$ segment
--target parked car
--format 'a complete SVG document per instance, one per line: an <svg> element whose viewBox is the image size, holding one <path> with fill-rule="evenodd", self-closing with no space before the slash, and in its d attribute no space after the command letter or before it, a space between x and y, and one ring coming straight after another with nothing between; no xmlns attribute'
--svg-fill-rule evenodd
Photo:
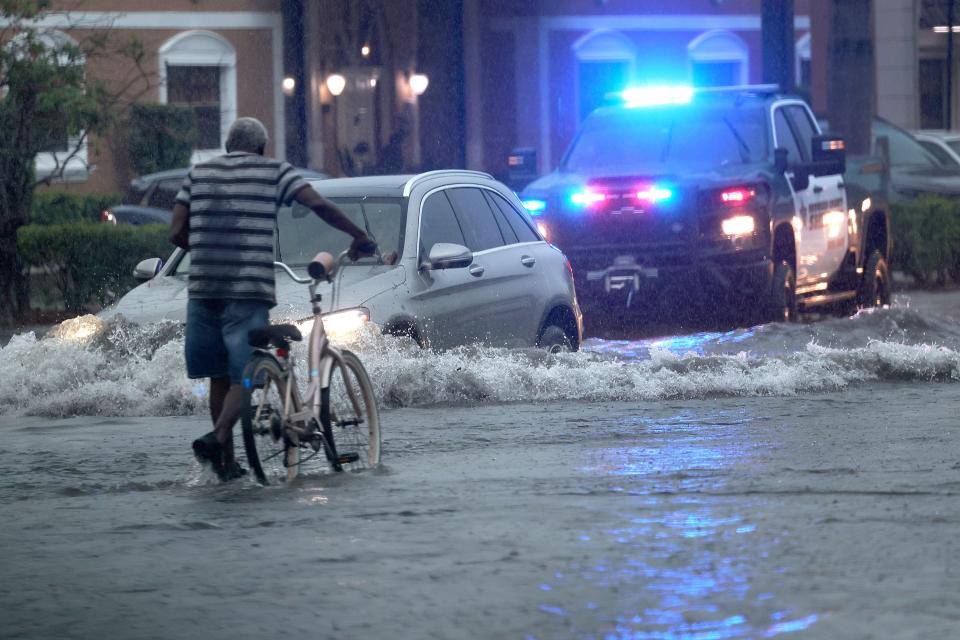
<svg viewBox="0 0 960 640"><path fill-rule="evenodd" d="M430 172L414 176L383 176L312 181L319 193L337 203L354 222L368 229L377 240L382 255L347 264L340 272L341 286L337 300L330 300L328 285L319 287L329 325L349 334L370 320L387 334L408 335L422 345L440 349L475 343L497 346L539 346L553 350L577 350L582 339L582 319L568 261L560 251L543 240L513 192L486 173L452 170ZM105 318L120 314L141 324L162 319L185 320L190 253L177 249L165 264L157 257L140 262L135 275L146 281L100 315ZM277 220L277 259L302 273L318 251L341 252L349 246L349 236L329 226L305 207L298 204L280 210ZM311 316L306 289L280 273L276 277L278 305L272 312L272 318L296 321Z"/></svg>
<svg viewBox="0 0 960 640"><path fill-rule="evenodd" d="M873 155L880 156L884 155L876 142L880 138L884 137L888 140L890 172L889 200L896 201L911 199L923 194L940 195L948 197L960 196L960 166L945 165L910 133L882 118L875 118L872 125L873 145Z"/></svg>
<svg viewBox="0 0 960 640"><path fill-rule="evenodd" d="M960 132L955 132L939 130L921 130L912 134L925 149L945 166L960 168Z"/></svg>
<svg viewBox="0 0 960 640"><path fill-rule="evenodd" d="M101 220L107 223L140 225L145 224L170 224L175 198L189 170L188 167L147 174L132 180L120 204L111 207L101 212ZM328 175L300 167L298 170L303 177L310 180L325 179Z"/></svg>
<svg viewBox="0 0 960 640"><path fill-rule="evenodd" d="M846 309L889 302L890 284L887 262L890 249L888 222L881 198L864 198L849 202L844 182L845 157L843 140L822 134L807 103L763 86L697 92L679 87L638 89L624 94L624 104L597 109L585 121L556 171L526 186L522 200L548 238L570 257L577 280L578 292L588 321L618 318L626 307L655 308L664 297L678 298L706 309L743 311L744 320L794 321L798 311L833 305Z"/></svg>

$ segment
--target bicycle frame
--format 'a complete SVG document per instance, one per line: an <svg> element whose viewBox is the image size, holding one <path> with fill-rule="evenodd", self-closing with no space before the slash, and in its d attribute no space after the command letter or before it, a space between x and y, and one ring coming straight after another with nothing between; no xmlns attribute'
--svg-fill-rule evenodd
<svg viewBox="0 0 960 640"><path fill-rule="evenodd" d="M296 428L295 433L297 437L313 435L314 425L322 427L320 434L333 457L336 461L336 449L331 437L329 407L325 407L323 401L323 391L329 389L335 365L339 367L351 403L356 413L361 413L360 403L344 369L345 365L341 352L331 344L325 331L322 318L321 299L315 292L319 281L312 278L299 278L285 263L275 262L275 266L280 268L297 283L308 284L314 321L308 341L307 388L302 396L297 381L293 357L289 356L281 365L285 373L285 381L283 414ZM332 286L331 296L334 300L338 283L328 278ZM338 259L338 273L347 252L343 252ZM288 460L288 468L295 468L297 462ZM292 449L291 454L296 456L296 449Z"/></svg>

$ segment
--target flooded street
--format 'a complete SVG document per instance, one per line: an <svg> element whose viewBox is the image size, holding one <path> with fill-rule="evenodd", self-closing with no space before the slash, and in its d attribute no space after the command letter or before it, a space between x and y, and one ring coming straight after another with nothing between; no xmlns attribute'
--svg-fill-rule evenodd
<svg viewBox="0 0 960 640"><path fill-rule="evenodd" d="M189 441L207 429L204 394L182 372L182 339L175 328L113 325L81 339L16 336L0 352L0 567L0 627L8 638L86 638L263 637L289 633L326 638L646 638L950 638L960 626L960 452L957 409L960 405L960 295L902 294L891 309L813 323L628 341L591 340L583 353L551 357L536 353L474 349L437 355L374 339L361 350L383 404L384 466L377 473L305 476L291 485L263 488L245 480L222 486L203 473L190 456Z"/></svg>

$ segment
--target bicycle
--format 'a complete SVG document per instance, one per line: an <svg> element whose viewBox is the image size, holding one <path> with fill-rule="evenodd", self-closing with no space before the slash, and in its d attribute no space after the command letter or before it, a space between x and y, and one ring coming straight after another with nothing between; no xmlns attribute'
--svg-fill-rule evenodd
<svg viewBox="0 0 960 640"><path fill-rule="evenodd" d="M339 349L330 344L324 328L317 285L322 281L331 283L331 296L335 299L337 284L333 279L348 254L345 250L336 260L328 253L319 253L308 267L309 278L300 278L283 262L273 263L297 283L308 284L314 320L308 343L307 389L302 396L297 381L291 343L302 340L302 334L295 325L276 325L250 332L250 343L256 349L244 369L242 428L244 445L250 467L261 484L283 479L290 481L298 475L304 464L321 455L335 472L376 467L380 463L381 443L379 413L369 376L358 357L350 351Z"/></svg>

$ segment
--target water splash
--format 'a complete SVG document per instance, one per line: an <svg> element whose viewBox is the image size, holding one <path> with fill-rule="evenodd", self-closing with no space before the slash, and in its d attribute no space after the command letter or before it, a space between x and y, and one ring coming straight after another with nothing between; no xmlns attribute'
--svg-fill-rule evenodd
<svg viewBox="0 0 960 640"><path fill-rule="evenodd" d="M956 323L906 307L895 307L807 325L765 325L756 328L636 341L588 340L580 353L550 355L534 349L510 350L469 346L441 353L421 350L408 340L369 334L354 346L370 373L382 407L499 402L543 402L563 400L627 401L737 396L789 395L841 389L871 381L952 381L960 379L960 335ZM15 336L0 351L0 413L57 417L76 415L160 416L205 414L206 389L186 376L183 361L183 330L171 321L141 327L118 318L105 322L89 316L62 324L40 339L33 332ZM303 376L304 346L295 349Z"/></svg>

